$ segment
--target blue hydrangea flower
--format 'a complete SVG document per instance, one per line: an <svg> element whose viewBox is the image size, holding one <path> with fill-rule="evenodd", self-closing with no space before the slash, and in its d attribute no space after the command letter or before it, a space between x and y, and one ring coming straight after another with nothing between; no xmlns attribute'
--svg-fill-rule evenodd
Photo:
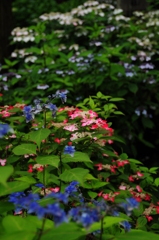
<svg viewBox="0 0 159 240"><path fill-rule="evenodd" d="M44 217L46 213L46 209L38 204L37 202L32 202L29 206L28 213L35 213L38 217L40 219Z"/></svg>
<svg viewBox="0 0 159 240"><path fill-rule="evenodd" d="M45 108L47 108L51 110L52 112L52 116L55 117L56 115L57 110L57 106L51 103L49 103L45 105Z"/></svg>
<svg viewBox="0 0 159 240"><path fill-rule="evenodd" d="M67 146L69 145L65 146L64 150L64 154L68 154L72 156L73 158L75 150L75 146Z"/></svg>
<svg viewBox="0 0 159 240"><path fill-rule="evenodd" d="M31 106L25 106L23 109L23 113L26 119L26 123L27 123L34 119L34 115L33 110Z"/></svg>
<svg viewBox="0 0 159 240"><path fill-rule="evenodd" d="M57 91L56 92L56 96L60 98L61 98L62 103L64 104L67 100L67 96L68 90L60 90L62 91L59 90Z"/></svg>
<svg viewBox="0 0 159 240"><path fill-rule="evenodd" d="M34 185L37 187L40 188L45 188L44 184L40 183L38 183Z"/></svg>
<svg viewBox="0 0 159 240"><path fill-rule="evenodd" d="M126 201L126 203L121 203L119 206L123 208L124 208L125 211L128 216L130 216L132 211L134 208L138 208L139 204L135 198L131 197L132 198L127 198Z"/></svg>
<svg viewBox="0 0 159 240"><path fill-rule="evenodd" d="M9 200L7 201L11 202L16 205L17 204L19 203L19 199L25 197L25 196L24 192L16 192L9 195Z"/></svg>
<svg viewBox="0 0 159 240"><path fill-rule="evenodd" d="M78 223L81 223L84 227L88 228L92 223L97 222L100 220L100 216L99 212L95 209L92 209L84 206L80 207L82 206L74 208L73 208L69 211L68 216L72 218L72 219Z"/></svg>
<svg viewBox="0 0 159 240"><path fill-rule="evenodd" d="M122 221L124 222L120 222L120 226L121 224L124 228L126 232L130 231L131 227L131 224L127 221Z"/></svg>
<svg viewBox="0 0 159 240"><path fill-rule="evenodd" d="M60 208L60 207L59 203L53 203L55 204L51 204L47 206L46 211L47 214L51 214L52 215L56 226L57 226L62 223L64 222L68 222L68 219L64 210Z"/></svg>
<svg viewBox="0 0 159 240"><path fill-rule="evenodd" d="M97 208L99 212L103 211L107 212L105 211L109 210L109 206L105 203L107 202L103 200L103 199L99 201L93 199L92 201L96 207L96 210Z"/></svg>
<svg viewBox="0 0 159 240"><path fill-rule="evenodd" d="M74 181L70 183L69 186L68 185L65 189L65 194L66 192L69 196L70 195L75 192L77 192L77 185L78 185L80 184L76 181Z"/></svg>
<svg viewBox="0 0 159 240"><path fill-rule="evenodd" d="M66 204L68 203L68 195L64 193L59 193L61 192L55 193L53 192L49 194L46 196L46 198L51 197L52 197L60 201L61 201Z"/></svg>
<svg viewBox="0 0 159 240"><path fill-rule="evenodd" d="M9 132L13 132L13 131L9 125L8 124L4 124L0 123L0 138L4 138L2 137L7 134Z"/></svg>

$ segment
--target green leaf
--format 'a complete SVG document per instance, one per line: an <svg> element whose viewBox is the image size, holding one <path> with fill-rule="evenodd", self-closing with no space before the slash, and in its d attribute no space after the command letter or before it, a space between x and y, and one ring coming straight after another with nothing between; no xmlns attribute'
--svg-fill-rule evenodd
<svg viewBox="0 0 159 240"><path fill-rule="evenodd" d="M98 92L97 95L98 98L100 98L104 95L100 92Z"/></svg>
<svg viewBox="0 0 159 240"><path fill-rule="evenodd" d="M123 98L112 98L108 101L114 102L126 100Z"/></svg>
<svg viewBox="0 0 159 240"><path fill-rule="evenodd" d="M137 164L143 165L143 163L138 160L134 159L128 159L130 162L131 164L131 162Z"/></svg>
<svg viewBox="0 0 159 240"><path fill-rule="evenodd" d="M85 177L89 172L89 170L81 168L73 168L75 169L65 170L64 173L62 173L59 177L62 181L69 182L76 180L77 181L82 184L83 184Z"/></svg>
<svg viewBox="0 0 159 240"><path fill-rule="evenodd" d="M104 105L104 109L107 113L108 110L108 112L113 109L116 109L118 107L114 104L112 103L108 103Z"/></svg>
<svg viewBox="0 0 159 240"><path fill-rule="evenodd" d="M29 183L29 184L33 184L37 182L36 181L33 177L29 176L21 176L23 177L15 178L14 177L15 180Z"/></svg>
<svg viewBox="0 0 159 240"><path fill-rule="evenodd" d="M158 172L159 167L153 167L149 169L149 172L155 174L156 174L157 170Z"/></svg>
<svg viewBox="0 0 159 240"><path fill-rule="evenodd" d="M103 223L103 228L105 229L113 225L126 220L126 219L118 217L114 217L108 216L104 218ZM90 228L89 231L92 232L100 229L101 227L101 222L97 222L99 223L93 223Z"/></svg>
<svg viewBox="0 0 159 240"><path fill-rule="evenodd" d="M88 191L88 195L93 199L96 197L97 197L98 194L96 192Z"/></svg>
<svg viewBox="0 0 159 240"><path fill-rule="evenodd" d="M62 161L63 163L74 162L88 162L92 163L92 162L89 157L86 153L78 152L79 151L75 152L73 157L72 157L68 154L63 154L62 157Z"/></svg>
<svg viewBox="0 0 159 240"><path fill-rule="evenodd" d="M128 159L128 155L126 153L122 153L119 157L121 158L119 159L126 160Z"/></svg>
<svg viewBox="0 0 159 240"><path fill-rule="evenodd" d="M76 240L80 238L80 237L85 235L85 233L74 223L65 223L63 224L62 224L58 227L56 227L42 235L41 240L54 240L52 239L61 240Z"/></svg>
<svg viewBox="0 0 159 240"><path fill-rule="evenodd" d="M45 128L42 128L38 130L30 133L29 136L30 136L30 140L36 143L39 149L40 149L40 147L42 140L44 140L48 137L51 132L50 130Z"/></svg>
<svg viewBox="0 0 159 240"><path fill-rule="evenodd" d="M9 165L8 166L4 166L2 167L1 165L0 170L0 183L3 183L1 184L6 185L6 182L7 180L13 172L14 171L13 166Z"/></svg>
<svg viewBox="0 0 159 240"><path fill-rule="evenodd" d="M34 216L28 215L26 219L27 219L27 221L36 226L36 228L40 229L42 227L43 219L38 219L37 216ZM54 225L53 221L49 219L45 218L47 219L45 219L44 230L52 229ZM52 202L53 204L53 201Z"/></svg>
<svg viewBox="0 0 159 240"><path fill-rule="evenodd" d="M156 178L154 182L157 187L159 186L159 178Z"/></svg>
<svg viewBox="0 0 159 240"><path fill-rule="evenodd" d="M159 236L156 234L150 232L138 230L131 230L131 231L125 234L121 234L117 236L116 236L115 240L150 240L150 239L154 240L158 240L159 238Z"/></svg>
<svg viewBox="0 0 159 240"><path fill-rule="evenodd" d="M10 164L15 162L19 160L19 157L17 156L9 156L7 159L7 163L9 163Z"/></svg>
<svg viewBox="0 0 159 240"><path fill-rule="evenodd" d="M89 104L91 109L94 109L95 105L93 100L90 96L89 100Z"/></svg>
<svg viewBox="0 0 159 240"><path fill-rule="evenodd" d="M93 181L89 182L84 182L83 187L87 189L97 189L104 186L110 184L107 182Z"/></svg>
<svg viewBox="0 0 159 240"><path fill-rule="evenodd" d="M21 231L26 231L30 230L28 231L36 230L36 226L28 221L27 218L23 218L15 216L7 215L9 216L7 216L3 219L2 224L6 232L11 233Z"/></svg>
<svg viewBox="0 0 159 240"><path fill-rule="evenodd" d="M13 181L14 182L9 182L8 181L7 186L2 186L1 184L0 189L0 196L4 196L11 193L25 190L25 189L29 188L30 185L27 183L23 182Z"/></svg>
<svg viewBox="0 0 159 240"><path fill-rule="evenodd" d="M9 211L15 209L15 207L12 203L8 202L2 202L1 200L0 205L0 213L8 212Z"/></svg>
<svg viewBox="0 0 159 240"><path fill-rule="evenodd" d="M137 220L137 224L136 228L141 228L147 224L147 220L144 216L140 216Z"/></svg>
<svg viewBox="0 0 159 240"><path fill-rule="evenodd" d="M48 155L46 156L39 156L36 158L36 162L42 165L47 165L47 164L52 166L58 168L59 161L60 161L58 156L54 155Z"/></svg>
<svg viewBox="0 0 159 240"><path fill-rule="evenodd" d="M39 172L38 171L37 176L41 183L44 183L42 184L47 185L49 181L50 176L51 176L47 169L45 167L45 172Z"/></svg>
<svg viewBox="0 0 159 240"><path fill-rule="evenodd" d="M125 115L123 112L119 111L114 111L114 113L112 114L119 115Z"/></svg>
<svg viewBox="0 0 159 240"><path fill-rule="evenodd" d="M36 154L36 147L37 149L36 145L32 144L22 144L18 146L17 146L12 150L15 155L19 155L32 154Z"/></svg>
<svg viewBox="0 0 159 240"><path fill-rule="evenodd" d="M137 85L133 83L129 83L128 88L132 93L136 93L138 90L138 86Z"/></svg>
<svg viewBox="0 0 159 240"><path fill-rule="evenodd" d="M151 129L155 126L154 125L153 121L146 117L142 117L142 119L141 119L144 126L144 127L148 128L152 128Z"/></svg>
<svg viewBox="0 0 159 240"><path fill-rule="evenodd" d="M33 240L35 237L35 232L31 232L30 230L30 232L26 231L22 231L18 232L15 232L3 235L0 236L0 239L3 240L15 240L19 239L24 240Z"/></svg>

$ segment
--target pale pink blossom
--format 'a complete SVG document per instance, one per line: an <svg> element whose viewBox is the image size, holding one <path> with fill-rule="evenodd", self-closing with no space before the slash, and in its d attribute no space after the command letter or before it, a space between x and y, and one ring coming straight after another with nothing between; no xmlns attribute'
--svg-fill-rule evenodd
<svg viewBox="0 0 159 240"><path fill-rule="evenodd" d="M0 159L0 162L1 166L5 166L7 160L5 159Z"/></svg>
<svg viewBox="0 0 159 240"><path fill-rule="evenodd" d="M136 174L138 175L136 176L142 177L145 175L143 174L142 173L138 171Z"/></svg>
<svg viewBox="0 0 159 240"><path fill-rule="evenodd" d="M126 186L122 185L118 187L120 188L118 189L122 190L126 190L128 188Z"/></svg>
<svg viewBox="0 0 159 240"><path fill-rule="evenodd" d="M82 126L86 126L90 125L96 121L93 119L92 119L85 118L81 120L82 124Z"/></svg>
<svg viewBox="0 0 159 240"><path fill-rule="evenodd" d="M55 192L56 193L60 191L60 188L58 187L54 187L56 188L50 188L51 193L52 192Z"/></svg>
<svg viewBox="0 0 159 240"><path fill-rule="evenodd" d="M76 124L73 124L71 125L66 126L62 129L64 129L72 132L79 129L77 127Z"/></svg>
<svg viewBox="0 0 159 240"><path fill-rule="evenodd" d="M138 192L142 192L143 191L141 187L138 185L137 184L136 188Z"/></svg>

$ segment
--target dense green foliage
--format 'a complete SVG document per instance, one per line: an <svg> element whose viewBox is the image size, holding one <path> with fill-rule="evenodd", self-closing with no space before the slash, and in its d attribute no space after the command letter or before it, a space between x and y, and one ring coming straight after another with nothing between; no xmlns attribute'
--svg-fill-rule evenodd
<svg viewBox="0 0 159 240"><path fill-rule="evenodd" d="M0 183L0 239L50 240L54 239L77 240L125 240L141 240L158 239L159 229L158 219L159 209L158 192L159 182L157 166L159 137L158 109L159 97L158 88L159 76L158 71L159 11L135 12L131 18L123 16L122 10L115 8L111 1L64 1L61 5L54 1L47 1L15 0L13 4L13 13L15 20L15 28L12 32L11 43L13 50L10 56L1 67L0 84ZM157 6L151 1L149 9Z"/></svg>
<svg viewBox="0 0 159 240"><path fill-rule="evenodd" d="M123 16L121 11L116 9L111 5L95 1L91 1L69 11L64 13L56 12L46 13L35 19L35 25L27 28L15 28L12 33L13 37L12 44L16 48L12 54L11 60L6 60L6 66L3 67L7 73L9 81L9 92L4 93L3 104L20 102L23 97L25 102L29 103L37 96L41 97L58 89L68 89L70 93L68 104L73 105L82 100L90 95L94 95L98 91L111 96L124 98L125 100L118 105L119 110L123 112L125 116L120 119L116 118L111 119L119 134L126 140L126 144L122 148L132 156L137 156L147 164L153 159L155 165L158 159L158 132L159 127L158 122L159 113L157 108L159 100L158 89L158 37L158 11L150 12L144 14L136 12L132 18L127 18ZM40 91L40 85L46 85L50 88ZM37 12L41 10L44 3L40 3ZM66 10L63 5L56 5L55 10L60 7ZM14 78L14 71L20 78ZM24 15L21 9L19 16ZM27 3L32 5L34 0Z"/></svg>

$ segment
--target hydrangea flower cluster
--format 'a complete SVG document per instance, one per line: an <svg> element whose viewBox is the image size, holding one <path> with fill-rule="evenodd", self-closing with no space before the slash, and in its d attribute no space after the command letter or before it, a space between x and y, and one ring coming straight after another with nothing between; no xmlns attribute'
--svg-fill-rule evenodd
<svg viewBox="0 0 159 240"><path fill-rule="evenodd" d="M12 132L13 134L13 130L8 124L0 123L0 138L4 138L2 137L8 133L8 132Z"/></svg>
<svg viewBox="0 0 159 240"><path fill-rule="evenodd" d="M47 109L51 110L53 118L54 117L56 116L57 106L52 103L51 101L56 98L60 98L63 104L64 103L65 103L67 99L67 95L68 91L66 90L61 91L59 90L55 92L57 93L48 96L48 101L45 103L44 103L39 99L35 99L34 102L35 107L29 106L24 106L23 111L24 117L25 115L26 121L27 123L34 119L35 115Z"/></svg>
<svg viewBox="0 0 159 240"><path fill-rule="evenodd" d="M100 221L102 217L110 214L116 216L120 215L118 211L113 211L113 206L108 206L104 200L99 201L95 200L91 200L92 204L85 203L85 200L81 201L82 194L78 194L78 187L79 183L77 181L73 181L66 187L64 193L58 192L53 192L49 194L45 195L43 199L49 198L53 199L53 203L49 204L43 208L40 204L41 197L37 194L33 194L31 193L27 194L23 192L18 192L10 194L8 201L13 203L15 206L15 214L21 214L25 210L29 214L35 214L40 219L46 217L47 214L51 215L54 222L56 226L57 226L64 222L69 222L71 219L77 223L81 224L83 227L88 228L90 227L92 223ZM134 208L137 208L139 203L133 198L127 198L126 203L118 204L118 208L120 207L124 209L127 215L129 216ZM126 231L130 231L131 225L127 221L119 223L124 227ZM75 200L76 198L77 202L73 202L73 207L69 210L65 210L65 206L69 203L72 206L71 202ZM34 186L40 188L46 188L43 184L39 183ZM63 202L63 207L62 205Z"/></svg>

